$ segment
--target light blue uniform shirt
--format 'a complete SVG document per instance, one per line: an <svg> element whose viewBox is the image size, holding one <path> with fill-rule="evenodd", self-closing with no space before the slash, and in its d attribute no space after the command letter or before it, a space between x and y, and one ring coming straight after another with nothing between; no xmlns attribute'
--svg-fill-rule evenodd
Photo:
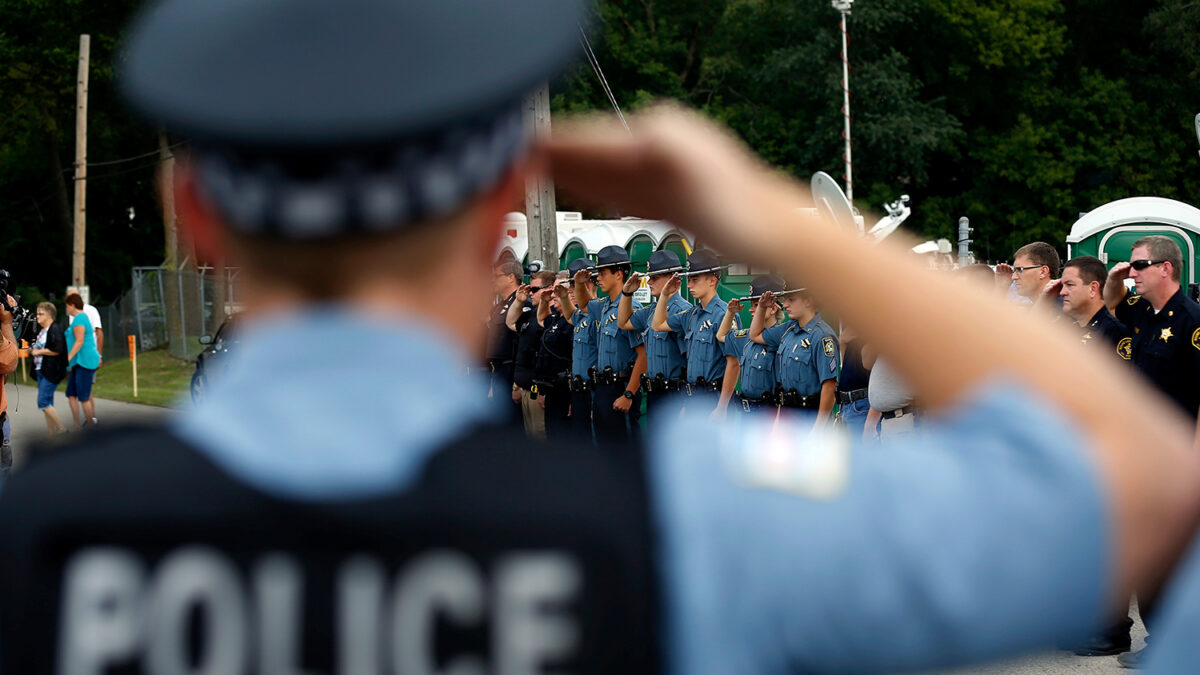
<svg viewBox="0 0 1200 675"><path fill-rule="evenodd" d="M732 331L726 335L724 343L726 355L738 358L740 367L739 387L742 395L748 398L758 398L775 390L776 382L776 354L774 349L754 342L749 337L749 329Z"/></svg>
<svg viewBox="0 0 1200 675"><path fill-rule="evenodd" d="M1148 643L1146 672L1152 675L1172 675L1180 673L1194 673L1197 669L1197 638L1200 634L1200 537L1196 537L1183 561L1165 589L1156 617L1153 641Z"/></svg>
<svg viewBox="0 0 1200 675"><path fill-rule="evenodd" d="M598 356L597 347L598 323L595 319L595 315L584 313L576 309L571 319L573 323L572 362L572 375L577 375L587 379L589 375L589 368L596 366Z"/></svg>
<svg viewBox="0 0 1200 675"><path fill-rule="evenodd" d="M647 364L647 374L651 379L660 374L669 379L681 377L685 363L686 343L681 333L669 331L655 331L652 327L653 315L656 305L651 305L637 310L631 315L630 322L636 331L642 335L646 350ZM667 302L668 315L676 314L689 310L693 306L676 293Z"/></svg>
<svg viewBox="0 0 1200 675"><path fill-rule="evenodd" d="M683 335L687 346L687 382L694 383L702 377L708 382L716 382L722 380L725 370L725 355L723 347L716 339L716 333L727 310L727 303L716 294L707 305L702 307L698 304L686 311L667 314L667 324L672 330Z"/></svg>
<svg viewBox="0 0 1200 675"><path fill-rule="evenodd" d="M648 487L660 542L657 556L663 593L663 655L672 673L741 673L907 669L989 657L1085 634L1103 618L1101 599L1111 572L1109 526L1099 479L1080 447L1080 435L1055 414L1055 406L1006 383L987 383L979 396L939 420L932 417L920 435L882 451L859 450L808 435L811 425L800 420L769 423L756 416L717 424L695 419L654 428L647 453ZM470 359L431 329L322 308L301 314L246 321L226 375L212 381L207 397L175 418L175 431L233 476L274 496L318 502L383 495L409 486L432 453L471 425L490 419L486 382L465 373ZM354 359L313 358L314 348L344 341L346 334L356 335ZM429 396L429 382L438 382L438 396Z"/></svg>
<svg viewBox="0 0 1200 675"><path fill-rule="evenodd" d="M767 346L776 350L777 358L777 380L785 392L794 388L799 395L819 395L823 381L838 378L839 344L834 331L818 314L802 327L795 318L763 330L762 337Z"/></svg>
<svg viewBox="0 0 1200 675"><path fill-rule="evenodd" d="M637 331L620 329L617 316L620 296L615 299L608 297L594 299L588 303L588 315L598 322L597 349L597 369L601 372L608 368L617 373L630 369L637 355L635 349L643 343L642 334ZM635 310L642 306L634 300L633 305Z"/></svg>

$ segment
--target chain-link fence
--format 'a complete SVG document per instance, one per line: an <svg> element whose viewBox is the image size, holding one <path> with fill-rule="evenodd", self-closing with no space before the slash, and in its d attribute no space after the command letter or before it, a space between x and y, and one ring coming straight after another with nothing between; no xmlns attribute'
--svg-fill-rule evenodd
<svg viewBox="0 0 1200 675"><path fill-rule="evenodd" d="M199 343L199 336L214 334L224 320L235 312L239 306L237 269L226 268L223 275L214 273L211 267L197 270L171 270L160 267L135 267L132 271L132 283L130 289L111 305L99 308L104 334L103 355L106 360L128 356L128 335L137 335L138 351L167 348L175 358L193 359L205 347Z"/></svg>

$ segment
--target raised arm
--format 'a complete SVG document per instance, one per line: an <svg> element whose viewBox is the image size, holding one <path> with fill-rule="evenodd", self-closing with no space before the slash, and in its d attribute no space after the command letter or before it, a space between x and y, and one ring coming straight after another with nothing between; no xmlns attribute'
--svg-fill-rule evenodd
<svg viewBox="0 0 1200 675"><path fill-rule="evenodd" d="M510 331L517 331L517 323L522 314L530 295L530 286L526 285L522 285L518 289L513 301L509 305L506 316L506 325Z"/></svg>
<svg viewBox="0 0 1200 675"><path fill-rule="evenodd" d="M635 330L630 320L633 314L632 295L640 286L640 273L634 271L624 285L619 301L617 317L618 321L618 328L625 330Z"/></svg>
<svg viewBox="0 0 1200 675"><path fill-rule="evenodd" d="M761 296L756 310L752 316L751 325L749 329L749 338L754 342L765 345L766 341L763 339L762 334L766 327L766 314L769 309L774 307L773 295L768 291Z"/></svg>
<svg viewBox="0 0 1200 675"><path fill-rule="evenodd" d="M652 326L653 330L660 332L673 332L668 321L668 302L660 300L655 306L653 317ZM673 275L664 288L661 293L661 297L671 298L679 290L681 283L678 275Z"/></svg>
<svg viewBox="0 0 1200 675"><path fill-rule="evenodd" d="M1110 270L1103 289L1103 299L1109 311L1115 313L1117 306L1128 295L1124 282L1129 276L1131 267L1128 262L1119 262Z"/></svg>
<svg viewBox="0 0 1200 675"><path fill-rule="evenodd" d="M716 338L720 343L724 344L726 336L733 329L736 318L742 309L742 303L737 299L729 300L727 310L717 331Z"/></svg>
<svg viewBox="0 0 1200 675"><path fill-rule="evenodd" d="M577 272L574 277L575 294L576 304L579 310L587 315L587 305L594 298L592 291L590 280L591 276L589 270L584 269Z"/></svg>

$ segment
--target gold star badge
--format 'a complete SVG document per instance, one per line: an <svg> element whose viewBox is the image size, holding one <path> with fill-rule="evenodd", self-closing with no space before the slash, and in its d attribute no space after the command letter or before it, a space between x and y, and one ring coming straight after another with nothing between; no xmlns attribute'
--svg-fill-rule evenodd
<svg viewBox="0 0 1200 675"><path fill-rule="evenodd" d="M1160 337L1166 343L1173 335L1170 327L1162 329Z"/></svg>

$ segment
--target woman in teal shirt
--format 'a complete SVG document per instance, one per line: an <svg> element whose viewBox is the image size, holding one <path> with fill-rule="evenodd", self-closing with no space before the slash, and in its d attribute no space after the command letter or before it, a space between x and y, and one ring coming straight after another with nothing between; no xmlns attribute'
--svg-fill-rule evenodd
<svg viewBox="0 0 1200 675"><path fill-rule="evenodd" d="M91 392L101 357L96 345L94 328L83 310L84 303L80 295L74 292L65 298L67 314L71 320L66 334L69 358L66 393L76 425L81 427L97 422ZM80 422L80 405L84 414L83 423Z"/></svg>

